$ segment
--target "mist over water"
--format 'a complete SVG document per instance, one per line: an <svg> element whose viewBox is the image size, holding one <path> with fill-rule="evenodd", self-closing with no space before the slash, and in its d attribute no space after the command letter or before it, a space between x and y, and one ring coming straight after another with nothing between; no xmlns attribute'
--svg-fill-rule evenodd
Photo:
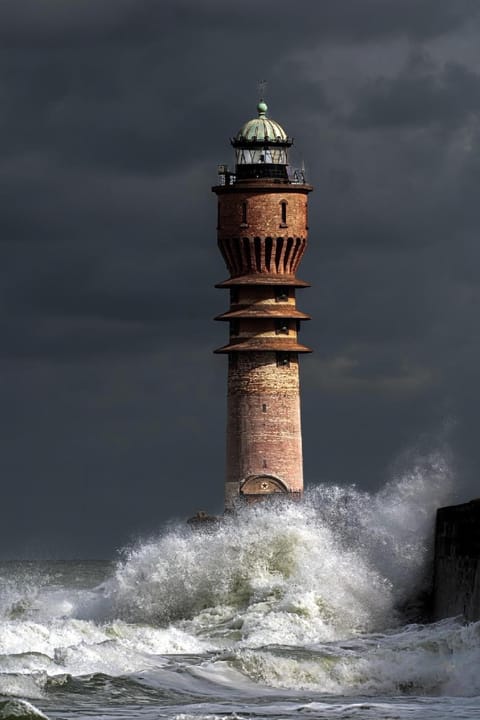
<svg viewBox="0 0 480 720"><path fill-rule="evenodd" d="M357 697L383 698L365 717L385 717L382 701L394 703L397 714L387 716L405 718L397 697L458 697L480 694L480 622L464 626L456 618L429 625L421 622L421 605L413 603L430 585L435 509L449 502L454 479L445 455L436 452L416 460L376 493L361 492L354 487L315 486L300 503L270 502L246 508L212 527L196 529L181 523L124 551L116 566L109 568L86 563L51 564L48 568L26 564L0 568L0 696L28 699L53 718L64 697L78 709L67 717L88 717L84 704L91 701L92 686L105 713L115 697L122 698L111 717L148 717L125 710L129 703L175 705L174 710L150 717L222 717L218 704L236 702L235 709L255 717L257 704L276 701L274 716L313 712L319 717L350 717ZM450 717L443 703L431 705L422 717ZM190 707L194 698L202 700L202 714Z"/></svg>

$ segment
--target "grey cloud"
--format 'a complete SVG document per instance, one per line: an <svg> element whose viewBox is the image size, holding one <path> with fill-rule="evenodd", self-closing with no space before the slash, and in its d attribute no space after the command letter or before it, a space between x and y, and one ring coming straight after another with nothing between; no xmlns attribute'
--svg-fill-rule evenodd
<svg viewBox="0 0 480 720"><path fill-rule="evenodd" d="M397 76L388 79L380 76L360 89L358 101L349 119L353 127L364 128L405 126L425 128L442 126L451 130L463 124L470 113L476 113L480 108L480 76L472 70L460 64L449 62L442 67L436 67L414 53Z"/></svg>
<svg viewBox="0 0 480 720"><path fill-rule="evenodd" d="M297 9L285 0L267 0L261 4L248 0L239 5L226 5L218 0L208 0L195 5L188 0L180 0L159 4L150 0L104 0L100 4L94 0L86 0L66 6L52 0L5 0L0 10L0 25L4 39L13 46L23 46L37 40L56 45L71 45L75 40L87 38L94 43L99 40L126 44L158 38L174 25L176 35L170 38L171 45L177 44L185 29L200 31L210 27L217 32L233 32L266 36L267 30L274 31L278 41L301 35L306 39L316 35L331 41L365 41L371 38L405 34L424 39L448 32L478 16L477 4L468 0L458 0L453 4L443 0L405 0L400 4L394 0L365 0L361 3L342 3L326 0L320 5L312 0L303 4L301 17Z"/></svg>
<svg viewBox="0 0 480 720"><path fill-rule="evenodd" d="M302 330L302 338L316 353L303 361L303 421L306 481L356 482L363 488L379 487L394 457L427 433L440 433L446 415L458 418L449 435L460 472L458 496L471 496L480 467L476 438L479 347L477 326L478 288L478 89L477 47L469 45L480 12L476 3L424 0L303 3L301 13L290 3L243 3L241 8L216 1L163 3L142 1L69 2L69 13L57 2L15 2L0 6L0 39L4 50L0 72L0 217L1 351L0 421L3 427L0 465L12 518L24 518L24 524L5 522L0 531L5 554L51 553L108 554L137 532L153 532L167 517L187 515L200 507L221 510L224 445L226 363L210 351L224 343L226 327L211 318L227 308L228 294L212 287L227 276L215 242L215 199L210 191L218 162L233 162L228 139L255 110L257 80L267 77L270 112L296 139L297 162L304 156L315 190L310 203L311 240L300 274L314 286L298 296L299 306L314 317Z"/></svg>

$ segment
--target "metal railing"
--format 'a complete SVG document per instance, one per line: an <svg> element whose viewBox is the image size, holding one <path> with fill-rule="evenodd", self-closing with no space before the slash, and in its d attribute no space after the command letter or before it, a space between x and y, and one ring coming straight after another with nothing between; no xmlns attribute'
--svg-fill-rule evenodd
<svg viewBox="0 0 480 720"><path fill-rule="evenodd" d="M237 177L235 173L230 171L226 165L219 165L218 170L219 186L233 186L237 181ZM289 183L294 184L306 184L305 172L304 169L296 168L287 165L287 174ZM272 177L272 182L278 182L278 179Z"/></svg>

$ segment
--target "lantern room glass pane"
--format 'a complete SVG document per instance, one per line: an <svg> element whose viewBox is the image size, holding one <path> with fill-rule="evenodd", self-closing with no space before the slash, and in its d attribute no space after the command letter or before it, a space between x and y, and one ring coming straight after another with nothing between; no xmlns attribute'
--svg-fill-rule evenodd
<svg viewBox="0 0 480 720"><path fill-rule="evenodd" d="M241 165L248 164L276 164L287 165L287 152L286 148L280 148L270 147L266 147L254 148L237 148L235 152L236 154L236 163Z"/></svg>

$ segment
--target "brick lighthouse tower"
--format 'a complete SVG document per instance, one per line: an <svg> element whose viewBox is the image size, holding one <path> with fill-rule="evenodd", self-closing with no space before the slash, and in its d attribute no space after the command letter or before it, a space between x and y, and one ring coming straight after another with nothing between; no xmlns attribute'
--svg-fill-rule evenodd
<svg viewBox="0 0 480 720"><path fill-rule="evenodd" d="M307 243L307 199L312 187L306 183L302 172L293 170L288 163L288 150L293 142L278 123L267 117L267 105L261 100L257 107L259 116L245 123L231 143L235 150L236 159L235 172L231 173L224 165L219 168L220 184L212 188L218 197L218 244L231 277L216 286L230 290L230 309L215 319L229 322L230 332L229 343L214 352L228 354L227 461L225 488L225 507L229 511L239 499L252 503L274 493L299 498L303 491L302 446L300 412L299 355L311 350L297 341L300 322L310 317L296 308L295 290L310 285L295 276Z"/></svg>

